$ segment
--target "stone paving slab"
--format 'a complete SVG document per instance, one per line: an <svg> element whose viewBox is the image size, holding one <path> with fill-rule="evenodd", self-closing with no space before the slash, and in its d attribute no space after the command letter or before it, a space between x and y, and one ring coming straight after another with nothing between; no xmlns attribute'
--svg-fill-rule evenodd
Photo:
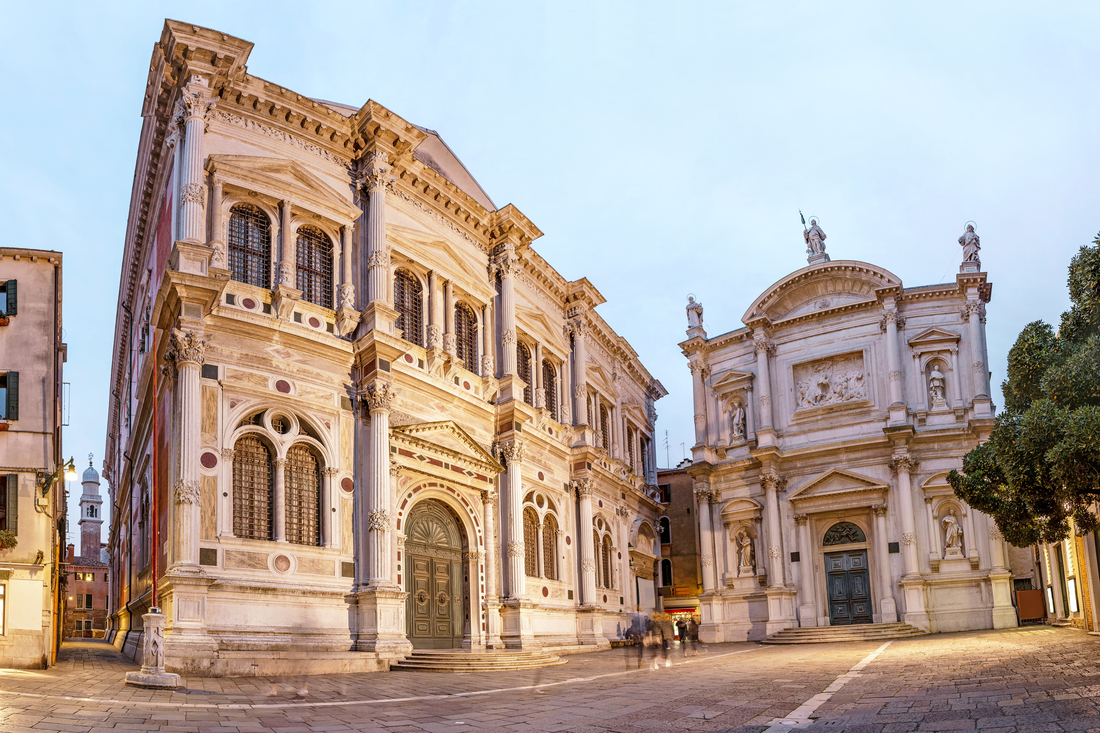
<svg viewBox="0 0 1100 733"><path fill-rule="evenodd" d="M883 648L881 642L767 647L752 643L711 645L705 654L685 658L675 649L668 667L638 669L637 651L630 648L570 656L564 666L538 670L450 675L411 672L301 677L185 679L186 689L171 692L128 688L121 681L135 666L102 641L67 642L55 667L46 671L0 670L0 732L51 731L177 731L229 733L319 731L573 731L637 733L660 731L736 731L742 733L782 730L885 733L919 731L1100 731L1100 639L1073 630L1035 627L1005 631L944 634L891 642ZM773 724L808 704L814 709L798 728Z"/></svg>

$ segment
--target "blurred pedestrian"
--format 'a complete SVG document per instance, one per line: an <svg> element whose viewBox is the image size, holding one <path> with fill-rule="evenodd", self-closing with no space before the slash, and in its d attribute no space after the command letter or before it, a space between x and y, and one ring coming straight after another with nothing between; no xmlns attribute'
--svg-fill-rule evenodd
<svg viewBox="0 0 1100 733"><path fill-rule="evenodd" d="M688 635L688 629L687 624L683 618L681 618L676 621L677 636L678 635L681 648L684 656L687 656Z"/></svg>

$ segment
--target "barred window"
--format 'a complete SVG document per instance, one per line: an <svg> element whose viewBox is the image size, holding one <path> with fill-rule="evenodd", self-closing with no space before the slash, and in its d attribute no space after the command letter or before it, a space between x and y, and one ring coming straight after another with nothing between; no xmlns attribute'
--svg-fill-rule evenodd
<svg viewBox="0 0 1100 733"><path fill-rule="evenodd" d="M605 451L610 451L610 435L611 431L608 422L608 412L605 406L602 403L599 408L600 427L601 437L601 443Z"/></svg>
<svg viewBox="0 0 1100 733"><path fill-rule="evenodd" d="M296 245L296 286L302 293L302 300L327 308L333 308L333 247L329 238L319 229L309 224L298 227Z"/></svg>
<svg viewBox="0 0 1100 733"><path fill-rule="evenodd" d="M537 537L538 518L534 510L528 507L523 510L523 526L525 557L525 575L532 577L538 577L537 557L538 543Z"/></svg>
<svg viewBox="0 0 1100 733"><path fill-rule="evenodd" d="M470 371L475 371L477 367L478 351L477 345L478 337L478 326L476 317L472 309L464 303L460 303L455 307L454 318L454 323L457 345L457 357L462 360L466 369Z"/></svg>
<svg viewBox="0 0 1100 733"><path fill-rule="evenodd" d="M285 476L285 487L286 537L287 541L295 544L316 546L320 545L320 468L318 460L312 450L304 444L297 444L288 449Z"/></svg>
<svg viewBox="0 0 1100 733"><path fill-rule="evenodd" d="M395 324L396 328L401 329L403 339L422 347L424 346L423 331L422 298L422 289L419 279L407 270L399 269L395 275L393 287L394 305L399 314Z"/></svg>
<svg viewBox="0 0 1100 733"><path fill-rule="evenodd" d="M273 519L272 512L273 471L270 451L260 438L252 434L246 434L237 441L234 448L233 477L233 531L236 536L245 539L272 540Z"/></svg>
<svg viewBox="0 0 1100 733"><path fill-rule="evenodd" d="M601 544L598 532L594 528L593 533L593 549L594 555L596 582L596 586L600 588L606 587L604 582L600 560L601 554Z"/></svg>
<svg viewBox="0 0 1100 733"><path fill-rule="evenodd" d="M231 208L228 229L228 254L232 280L267 289L271 288L271 229L269 217L258 207L250 204L236 204Z"/></svg>
<svg viewBox="0 0 1100 733"><path fill-rule="evenodd" d="M592 407L593 407L591 395L588 395L588 398L586 400L587 416L587 420L586 424L590 427L594 427Z"/></svg>
<svg viewBox="0 0 1100 733"><path fill-rule="evenodd" d="M558 526L555 516L547 514L544 521L543 530L543 574L546 579L553 580L558 580L557 567L557 542Z"/></svg>
<svg viewBox="0 0 1100 733"><path fill-rule="evenodd" d="M524 395L524 402L533 406L533 393L531 361L531 354L529 349L524 343L520 342L517 345L517 357L518 377L525 382Z"/></svg>
<svg viewBox="0 0 1100 733"><path fill-rule="evenodd" d="M628 426L626 431L627 435L627 457L629 468L632 473L637 473L637 466L635 460L635 450L636 434L633 428Z"/></svg>
<svg viewBox="0 0 1100 733"><path fill-rule="evenodd" d="M603 577L604 588L614 588L612 573L611 554L611 541L610 537L605 537L601 547L601 573Z"/></svg>
<svg viewBox="0 0 1100 733"><path fill-rule="evenodd" d="M545 403L551 414L551 416L555 421L559 420L559 408L557 395L556 370L553 364L549 360L544 359L541 366L542 370L542 380L545 397Z"/></svg>

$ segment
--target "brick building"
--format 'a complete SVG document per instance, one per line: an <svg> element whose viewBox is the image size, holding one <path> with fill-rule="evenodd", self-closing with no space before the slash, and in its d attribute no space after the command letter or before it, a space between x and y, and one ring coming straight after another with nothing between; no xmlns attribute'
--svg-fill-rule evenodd
<svg viewBox="0 0 1100 733"><path fill-rule="evenodd" d="M89 462L89 466L84 472L82 479L83 493L80 499L80 516L81 554L76 557L74 544L68 544L66 603L64 623L64 636L79 638L105 638L108 620L109 570L106 560L106 545L101 542L102 510L99 475Z"/></svg>
<svg viewBox="0 0 1100 733"><path fill-rule="evenodd" d="M675 468L658 470L657 475L663 513L658 519L658 532L661 549L661 559L656 569L656 577L662 610L676 618L697 615L699 607L698 596L701 590L699 539L697 524L693 480L686 468L692 461L685 461Z"/></svg>

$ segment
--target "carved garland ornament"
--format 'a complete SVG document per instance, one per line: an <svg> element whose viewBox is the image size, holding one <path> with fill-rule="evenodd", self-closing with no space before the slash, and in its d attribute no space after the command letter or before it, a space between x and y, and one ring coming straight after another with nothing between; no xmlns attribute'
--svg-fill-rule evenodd
<svg viewBox="0 0 1100 733"><path fill-rule="evenodd" d="M774 559L780 557L781 553L781 549L778 545L773 545L768 548L768 553L770 557Z"/></svg>
<svg viewBox="0 0 1100 733"><path fill-rule="evenodd" d="M702 555L701 558L701 565L704 567L712 567L714 563L713 557L709 555Z"/></svg>
<svg viewBox="0 0 1100 733"><path fill-rule="evenodd" d="M377 510L369 513L368 518L368 529L371 531L387 531L390 526L390 520L387 514L384 510Z"/></svg>
<svg viewBox="0 0 1100 733"><path fill-rule="evenodd" d="M915 533L903 533L902 537L902 541L904 545L910 546L916 544L916 537Z"/></svg>
<svg viewBox="0 0 1100 733"><path fill-rule="evenodd" d="M368 253L368 269L383 268L388 268L390 263L390 253L385 249L379 249Z"/></svg>
<svg viewBox="0 0 1100 733"><path fill-rule="evenodd" d="M596 564L594 560L590 558L586 558L581 562L582 571L586 573L594 573L596 569Z"/></svg>
<svg viewBox="0 0 1100 733"><path fill-rule="evenodd" d="M509 558L525 558L525 544L521 541L509 541L507 544L507 553Z"/></svg>
<svg viewBox="0 0 1100 733"><path fill-rule="evenodd" d="M511 345L516 343L516 335L514 329L508 329L503 332L502 338L502 344L506 346Z"/></svg>
<svg viewBox="0 0 1100 733"><path fill-rule="evenodd" d="M187 504L192 505L200 503L201 495L200 486L198 481L181 479L176 481L174 489L175 504L180 505Z"/></svg>

